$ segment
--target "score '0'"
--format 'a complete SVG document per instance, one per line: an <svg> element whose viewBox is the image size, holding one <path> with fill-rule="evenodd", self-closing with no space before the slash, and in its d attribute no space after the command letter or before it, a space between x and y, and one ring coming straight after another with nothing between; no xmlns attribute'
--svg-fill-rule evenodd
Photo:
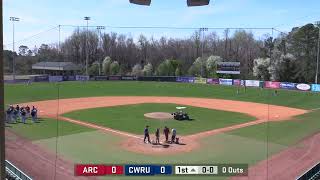
<svg viewBox="0 0 320 180"><path fill-rule="evenodd" d="M163 166L161 166L160 170L161 174L164 174L165 172L165 167Z"/></svg>
<svg viewBox="0 0 320 180"><path fill-rule="evenodd" d="M112 166L112 173L115 174L116 174L116 172L117 168L114 166Z"/></svg>

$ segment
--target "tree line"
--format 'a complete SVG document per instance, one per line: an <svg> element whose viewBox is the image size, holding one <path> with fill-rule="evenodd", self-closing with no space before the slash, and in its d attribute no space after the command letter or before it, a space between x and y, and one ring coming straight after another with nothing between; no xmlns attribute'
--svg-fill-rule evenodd
<svg viewBox="0 0 320 180"><path fill-rule="evenodd" d="M157 39L152 37L148 38L142 34L139 37L136 42L132 37L113 32L100 34L95 31L86 31L77 29L65 40L61 43L60 50L57 44L43 44L38 48L31 49L22 44L16 54L6 49L4 53L4 72L8 74L12 73L12 60L14 55L16 59L16 71L20 74L28 74L32 73L31 68L32 64L43 61L69 61L82 66L85 72L86 56L88 52L89 60L89 75L125 75L148 76L156 75L167 76L180 76L187 75L209 77L221 77L216 71L216 63L224 61L241 62L240 68L241 74L239 78L246 79L256 79L295 82L314 82L315 76L317 49L317 41L319 37L319 27L312 24L307 24L301 27L295 27L288 34L282 33L275 38L265 34L264 39L256 39L253 33L245 30L238 30L231 34L228 29L220 36L215 32L208 32L202 39L200 32L196 30L189 38L175 38L161 37Z"/></svg>

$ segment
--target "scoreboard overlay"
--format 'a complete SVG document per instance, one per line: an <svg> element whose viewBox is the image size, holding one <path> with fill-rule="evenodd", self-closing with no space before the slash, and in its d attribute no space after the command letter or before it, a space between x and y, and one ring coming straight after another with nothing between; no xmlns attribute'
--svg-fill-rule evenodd
<svg viewBox="0 0 320 180"><path fill-rule="evenodd" d="M248 164L213 164L191 165L173 165L165 164L161 165L153 164L139 164L115 165L93 164L76 164L74 170L75 176L248 176Z"/></svg>

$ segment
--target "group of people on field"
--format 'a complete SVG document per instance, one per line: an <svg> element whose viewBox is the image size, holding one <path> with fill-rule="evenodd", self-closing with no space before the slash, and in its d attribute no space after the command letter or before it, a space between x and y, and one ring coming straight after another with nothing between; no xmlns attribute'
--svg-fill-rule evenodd
<svg viewBox="0 0 320 180"><path fill-rule="evenodd" d="M6 111L6 123L17 123L19 120L20 118L21 123L27 124L26 123L27 119L31 117L31 119L33 123L37 122L37 118L38 112L37 107L36 109L33 105L32 109L27 105L26 107L17 105L16 106L15 108L13 105L10 105L8 109Z"/></svg>
<svg viewBox="0 0 320 180"><path fill-rule="evenodd" d="M165 135L165 142L168 143L175 143L179 144L179 138L175 137L177 136L177 132L175 128L171 129L171 141L169 141L169 138L170 130L166 125L163 130L163 134ZM150 136L149 131L149 126L146 126L144 130L144 143L149 143L151 144ZM155 139L156 137L155 144L160 144L160 128L157 128L155 134ZM146 142L146 139L148 141Z"/></svg>

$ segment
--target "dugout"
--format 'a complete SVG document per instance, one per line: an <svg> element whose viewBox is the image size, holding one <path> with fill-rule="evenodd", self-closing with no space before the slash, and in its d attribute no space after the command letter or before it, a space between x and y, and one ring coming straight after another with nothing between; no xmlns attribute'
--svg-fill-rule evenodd
<svg viewBox="0 0 320 180"><path fill-rule="evenodd" d="M76 75L80 73L82 69L80 65L75 64L71 62L40 62L32 65L32 70L33 74L43 74L55 76L58 75Z"/></svg>

